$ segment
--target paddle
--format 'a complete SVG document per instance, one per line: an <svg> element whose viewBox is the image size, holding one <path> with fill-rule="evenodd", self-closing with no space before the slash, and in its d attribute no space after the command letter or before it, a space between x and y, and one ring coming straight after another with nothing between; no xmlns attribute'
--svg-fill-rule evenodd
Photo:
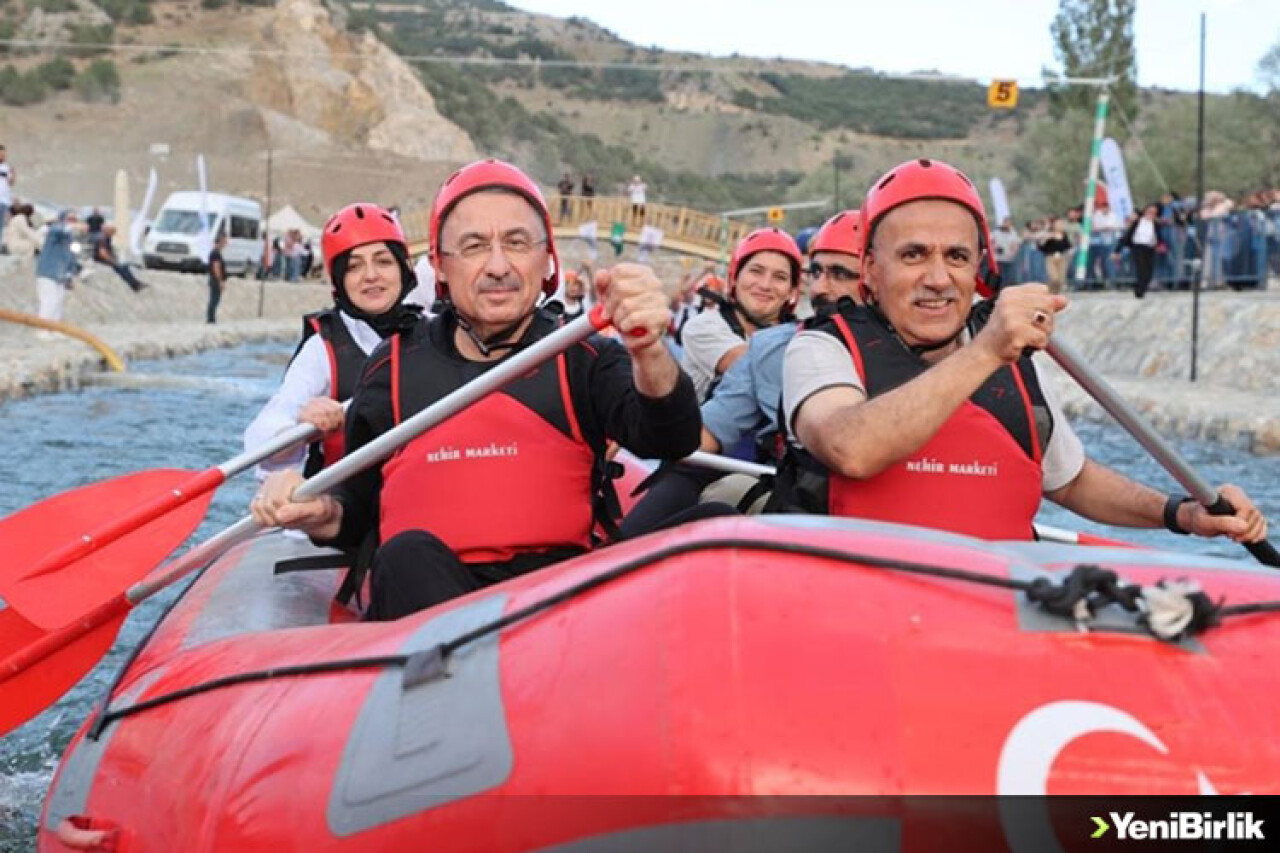
<svg viewBox="0 0 1280 853"><path fill-rule="evenodd" d="M6 556L0 567L0 650L22 654L145 575L189 536L202 520L218 484L289 447L316 438L318 430L303 423L278 435L262 447L199 473L175 469L158 469L128 475L59 494L0 520L0 552ZM65 650L65 665L43 668L16 682L7 683L0 704L0 735L25 720L24 703L43 708L63 693L108 649L124 614L84 635Z"/></svg>
<svg viewBox="0 0 1280 853"><path fill-rule="evenodd" d="M1131 434L1192 497L1214 515L1231 515L1236 510L1166 442L1155 431L1137 411L1127 404L1101 376L1090 368L1068 343L1053 337L1046 350L1065 371ZM1280 555L1269 541L1263 540L1255 543L1241 543L1259 562L1272 567L1280 567Z"/></svg>
<svg viewBox="0 0 1280 853"><path fill-rule="evenodd" d="M162 566L145 579L104 601L70 612L56 630L49 630L18 613L33 605L28 599L16 608L12 599L9 611L0 607L0 648L15 649L0 662L0 736L47 707L99 660L130 609L262 529L250 516L245 518L188 552ZM366 445L353 452L302 484L294 495L301 500L317 497L340 483L382 461L416 437L609 325L599 304L592 311L510 357ZM102 549L100 556L110 553L112 548ZM128 543L128 537L111 548Z"/></svg>

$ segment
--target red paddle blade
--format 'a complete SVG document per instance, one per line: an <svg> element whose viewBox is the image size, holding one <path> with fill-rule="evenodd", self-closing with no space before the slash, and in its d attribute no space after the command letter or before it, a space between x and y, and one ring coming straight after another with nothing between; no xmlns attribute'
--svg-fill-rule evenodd
<svg viewBox="0 0 1280 853"><path fill-rule="evenodd" d="M0 738L54 703L90 670L108 651L128 612L123 610L120 616L107 622L55 652L37 666L30 667L8 679L0 679ZM0 607L0 649L6 653L28 647L45 638L46 632L23 618L12 608Z"/></svg>
<svg viewBox="0 0 1280 853"><path fill-rule="evenodd" d="M135 529L115 541L52 572L38 574L33 571L45 555L130 512L133 507L150 502L191 480L192 474L184 470L160 469L134 474L63 493L0 520L0 600L43 631L53 631L121 593L147 574L194 531L202 520L214 493L210 490L154 519L140 521ZM4 656L18 649L0 646Z"/></svg>

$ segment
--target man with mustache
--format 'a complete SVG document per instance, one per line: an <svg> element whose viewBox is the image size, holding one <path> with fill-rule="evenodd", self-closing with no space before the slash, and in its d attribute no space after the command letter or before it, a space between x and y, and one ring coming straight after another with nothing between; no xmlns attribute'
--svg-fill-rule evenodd
<svg viewBox="0 0 1280 853"><path fill-rule="evenodd" d="M1161 494L1089 459L1028 354L1047 346L1056 315L1068 302L1041 283L1004 288L995 300L973 305L975 288L991 296L993 283L978 278L984 259L993 274L998 272L982 202L970 179L946 163L922 159L906 162L887 173L869 190L861 210L863 306L843 306L826 321L794 337L784 361L784 410L790 426L825 479L810 478L804 503L813 511L933 527L988 539L1030 539L1042 494L1085 517L1111 525L1154 527L1253 542L1265 537L1266 521L1245 494L1235 486L1223 486L1220 493L1236 507L1235 515L1216 517L1186 496Z"/></svg>
<svg viewBox="0 0 1280 853"><path fill-rule="evenodd" d="M693 386L661 342L671 318L662 284L647 267L624 263L595 276L604 310L622 341L595 336L415 439L387 461L318 500L292 504L290 497L300 479L268 481L254 513L262 522L305 530L317 542L351 550L372 540L380 543L372 559L371 598L366 619L393 619L589 550L594 530L607 504L606 443L612 439L641 457L680 458L697 448L700 421ZM354 451L526 346L558 328L559 317L536 307L540 297L555 291L560 270L547 207L539 187L514 165L488 159L462 168L445 182L434 201L430 222L430 243L442 313L386 340L371 355L347 416L346 445Z"/></svg>

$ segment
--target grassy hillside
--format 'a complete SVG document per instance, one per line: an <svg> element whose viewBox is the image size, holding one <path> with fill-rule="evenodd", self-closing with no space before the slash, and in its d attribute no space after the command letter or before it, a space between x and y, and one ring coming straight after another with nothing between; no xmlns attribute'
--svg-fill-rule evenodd
<svg viewBox="0 0 1280 853"><path fill-rule="evenodd" d="M926 154L946 158L967 170L981 187L1000 176L1008 189L1016 214L1028 216L1078 203L1092 128L1092 114L1053 115L1045 91L1024 88L1017 111L989 111L983 86L971 82L895 78L803 61L721 60L636 47L588 21L533 15L491 0L406 0L395 3L352 3L351 26L373 28L405 56L480 57L526 63L489 65L417 63L445 115L468 130L482 149L518 160L552 183L562 171L595 171L603 191L617 191L634 172L643 173L655 195L712 208L834 196L838 179L842 204L856 203L855 192L896 161ZM1113 116L1107 131L1125 145L1135 197L1151 197L1167 186L1184 194L1193 191L1194 96L1147 90L1139 116ZM1210 98L1207 183L1237 196L1280 181L1276 99L1241 94ZM610 69L541 65L567 61L624 63L642 67Z"/></svg>

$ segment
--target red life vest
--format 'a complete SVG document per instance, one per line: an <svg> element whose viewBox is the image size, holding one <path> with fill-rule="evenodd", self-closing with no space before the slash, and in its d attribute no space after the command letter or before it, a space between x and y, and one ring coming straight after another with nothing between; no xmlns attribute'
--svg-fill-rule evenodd
<svg viewBox="0 0 1280 853"><path fill-rule="evenodd" d="M987 539L1033 539L1033 521L1042 496L1042 455L1053 425L1032 364L1026 357L995 372L943 425L927 443L909 457L862 481L831 473L828 493L829 513L941 529ZM835 313L830 320L838 337L847 346L869 398L885 393L919 375L930 366L908 349L884 323L863 308Z"/></svg>
<svg viewBox="0 0 1280 853"><path fill-rule="evenodd" d="M465 563L504 562L517 554L564 548L590 548L593 523L594 472L598 455L581 434L569 384L568 354L563 354L413 440L383 464L380 504L380 536L383 543L398 533L419 528L435 534ZM489 367L451 357L427 339L421 345L402 348L402 336L394 336L391 345L392 402L396 424L414 415Z"/></svg>
<svg viewBox="0 0 1280 853"><path fill-rule="evenodd" d="M323 343L328 360L330 376L330 397L339 402L346 402L353 394L366 360L366 354L355 341L336 309L329 309L304 316L303 337L297 351L313 335L317 335ZM339 429L310 444L303 474L308 477L341 458L345 453L344 431Z"/></svg>

